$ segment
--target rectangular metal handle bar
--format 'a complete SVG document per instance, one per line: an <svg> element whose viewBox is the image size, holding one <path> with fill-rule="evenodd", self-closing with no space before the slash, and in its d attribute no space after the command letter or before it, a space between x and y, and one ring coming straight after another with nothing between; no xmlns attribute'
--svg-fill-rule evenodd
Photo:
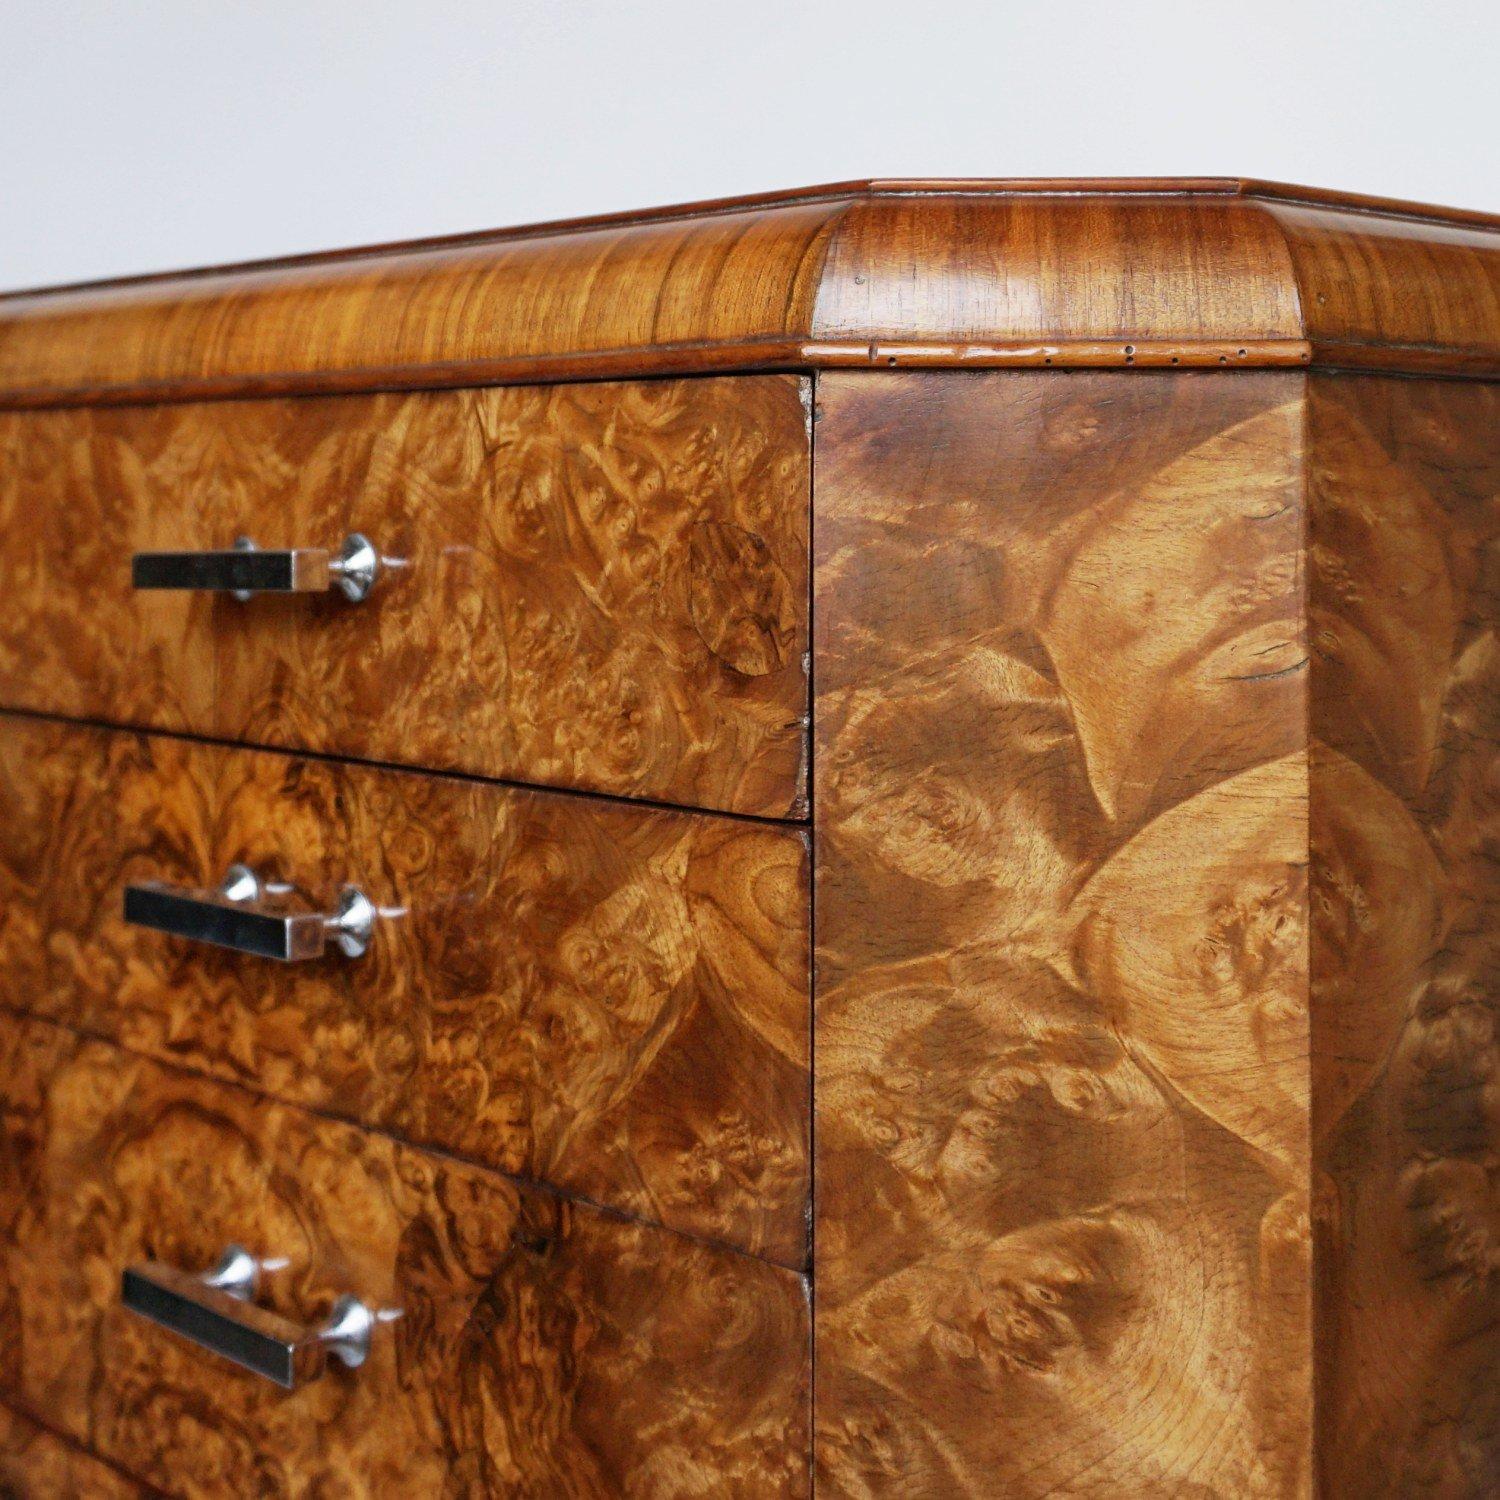
<svg viewBox="0 0 1500 1500"><path fill-rule="evenodd" d="M216 1283L211 1275L194 1275L156 1261L125 1268L121 1283L122 1304L128 1310L284 1388L292 1390L324 1373L330 1353L352 1368L365 1361L374 1325L383 1318L353 1296L340 1297L327 1324L317 1327L302 1326Z"/></svg>
<svg viewBox="0 0 1500 1500"><path fill-rule="evenodd" d="M357 533L347 538L337 554L321 548L261 549L247 538L240 538L231 550L142 552L132 556L132 586L138 590L180 590L226 592L244 600L258 593L321 593L336 587L354 602L366 597L379 571L379 559L371 542Z"/></svg>
<svg viewBox="0 0 1500 1500"><path fill-rule="evenodd" d="M141 552L132 557L132 586L139 590L190 590L241 593L272 592L321 592L329 588L328 551L320 549L172 552Z"/></svg>
<svg viewBox="0 0 1500 1500"><path fill-rule="evenodd" d="M344 886L334 912L289 909L284 899L289 887L268 885L245 866L234 866L218 891L195 891L157 882L128 885L124 891L123 916L127 924L172 936L284 962L304 961L321 957L332 940L346 956L357 957L366 952L377 914L374 905L356 887Z"/></svg>

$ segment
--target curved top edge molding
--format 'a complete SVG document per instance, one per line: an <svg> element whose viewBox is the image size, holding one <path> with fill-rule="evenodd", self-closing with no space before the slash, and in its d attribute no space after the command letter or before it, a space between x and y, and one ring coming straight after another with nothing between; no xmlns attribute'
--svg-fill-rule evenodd
<svg viewBox="0 0 1500 1500"><path fill-rule="evenodd" d="M1004 196L1063 197L1080 195L1234 197L1337 208L1347 211L1500 230L1500 214L1252 179L1223 177L1163 178L861 179L801 188L547 221L514 226L165 271L0 292L0 308L6 300L249 271L286 269L353 259L377 258L395 253L450 249L542 236L563 235L601 228L653 223L790 204L829 203L860 197L921 196Z"/></svg>
<svg viewBox="0 0 1500 1500"><path fill-rule="evenodd" d="M325 254L56 288L0 297L0 405L56 405L814 366L1329 366L1500 378L1500 217L1229 178L1104 180L874 181Z"/></svg>

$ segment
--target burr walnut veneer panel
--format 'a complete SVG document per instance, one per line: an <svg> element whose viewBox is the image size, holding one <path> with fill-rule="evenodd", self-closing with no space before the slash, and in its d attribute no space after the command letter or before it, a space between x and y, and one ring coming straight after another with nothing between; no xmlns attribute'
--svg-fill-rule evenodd
<svg viewBox="0 0 1500 1500"><path fill-rule="evenodd" d="M5 1500L141 1500L155 1492L120 1473L73 1442L60 1437L11 1408L0 1403L0 1496Z"/></svg>
<svg viewBox="0 0 1500 1500"><path fill-rule="evenodd" d="M1329 1496L1489 1497L1500 1493L1500 859L1500 387L1372 378L1314 377L1309 386L1309 609L1312 651L1312 1159L1316 1238L1318 1449L1323 1493Z"/></svg>
<svg viewBox="0 0 1500 1500"><path fill-rule="evenodd" d="M1306 660L1301 624L1301 375L830 375L821 382L816 576L817 1102L818 1454L824 1494L841 1496L1288 1495L1305 1485L1311 1455L1307 1241Z"/></svg>
<svg viewBox="0 0 1500 1500"><path fill-rule="evenodd" d="M636 1214L800 1266L805 1262L808 1183L808 858L803 830L665 810L33 720L0 717L0 962L7 1004L115 1038L130 1048L429 1144ZM154 880L203 889L237 861L292 883L323 911L344 882L357 885L386 912L365 957L282 964L126 926L121 907L125 884Z"/></svg>
<svg viewBox="0 0 1500 1500"><path fill-rule="evenodd" d="M1077 375L827 376L820 386L817 600L817 1096L818 1458L828 1495L1425 1495L1477 1500L1500 1491L1500 1111L1496 1105L1497 595L1500 577L1500 393L1490 386L1297 375Z"/></svg>
<svg viewBox="0 0 1500 1500"><path fill-rule="evenodd" d="M1 1022L0 1307L7 1333L0 1356L10 1397L141 1477L179 1496L515 1496L582 1497L709 1495L749 1499L806 1493L808 1340L805 1284L796 1273L514 1187L491 1174L150 1063L46 1024ZM122 1310L118 1302L121 1269L145 1259L204 1269L231 1240L290 1263L267 1278L264 1302L299 1323L319 1320L344 1291L403 1316L376 1331L368 1362L353 1372L338 1366L297 1392L283 1391Z"/></svg>
<svg viewBox="0 0 1500 1500"><path fill-rule="evenodd" d="M1500 1493L1500 876L1500 385L1500 218L1236 179L879 182L0 298L0 1396L40 1425L0 1412L0 1476L14 1486L126 1493L84 1449L176 1494L735 1497L876 1500L1490 1498ZM268 1294L282 1312L314 1319L345 1289L402 1309L367 1367L286 1397L118 1311L120 1269L148 1255L198 1270L233 1239L292 1260ZM285 968L125 927L120 888L150 878L208 887L237 859L290 880L321 908L349 880L384 908L370 954ZM337 545L358 530L385 559L369 600L132 594L132 551Z"/></svg>
<svg viewBox="0 0 1500 1500"><path fill-rule="evenodd" d="M775 817L804 811L809 443L804 383L792 376L0 414L0 593L0 704ZM267 547L335 547L356 530L372 540L387 562L368 600L352 605L340 595L232 597L131 591L132 551L228 548L240 533Z"/></svg>

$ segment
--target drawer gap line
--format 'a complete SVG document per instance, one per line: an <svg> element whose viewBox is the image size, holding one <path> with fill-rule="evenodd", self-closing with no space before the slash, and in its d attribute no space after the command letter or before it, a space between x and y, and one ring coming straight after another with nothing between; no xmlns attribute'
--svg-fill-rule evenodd
<svg viewBox="0 0 1500 1500"><path fill-rule="evenodd" d="M548 785L451 769L388 761L365 756L277 745L107 719L77 716L44 710L0 704L0 717L69 725L85 729L146 736L209 746L362 768L410 776L438 778L461 783L539 796L584 799L614 806L728 820L770 827L808 827L811 812L782 817L603 792L592 789Z"/></svg>
<svg viewBox="0 0 1500 1500"><path fill-rule="evenodd" d="M94 1449L76 1435L58 1426L44 1413L30 1405L25 1399L8 1390L0 1391L0 1405L80 1455L85 1457L114 1473L146 1495L170 1500L169 1492L162 1490L109 1456Z"/></svg>
<svg viewBox="0 0 1500 1500"><path fill-rule="evenodd" d="M799 1266L725 1241L693 1233L567 1190L551 1182L510 1173L485 1162L441 1146L416 1141L379 1126L366 1124L323 1108L219 1076L176 1059L168 1059L141 1051L104 1032L20 1007L0 999L0 1012L101 1044L153 1066L185 1076L215 1088L228 1089L257 1100L390 1142L402 1149L442 1160L499 1179L522 1191L535 1192L633 1226L669 1234L688 1242L786 1271L811 1283L810 1262Z"/></svg>

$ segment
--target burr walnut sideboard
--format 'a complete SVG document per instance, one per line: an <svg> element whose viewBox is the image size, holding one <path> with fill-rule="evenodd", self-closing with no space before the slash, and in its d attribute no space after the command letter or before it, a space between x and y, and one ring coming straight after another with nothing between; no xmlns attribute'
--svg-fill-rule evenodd
<svg viewBox="0 0 1500 1500"><path fill-rule="evenodd" d="M1500 219L1232 179L1104 182L882 182L0 297L0 1486L14 1495L694 1497L1490 1497L1500 1485Z"/></svg>

